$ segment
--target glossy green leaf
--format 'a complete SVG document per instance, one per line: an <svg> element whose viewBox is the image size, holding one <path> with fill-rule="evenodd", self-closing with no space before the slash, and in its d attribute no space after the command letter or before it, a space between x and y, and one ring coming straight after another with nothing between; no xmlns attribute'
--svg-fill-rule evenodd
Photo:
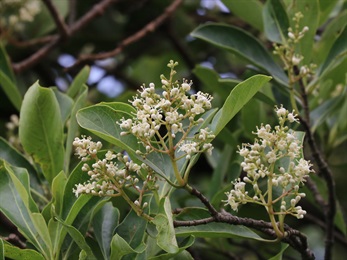
<svg viewBox="0 0 347 260"><path fill-rule="evenodd" d="M233 89L228 97L225 102L223 106L217 113L214 117L210 126L211 131L216 135L223 129L226 125L241 109L256 93L263 85L272 78L267 76L261 75L256 75L240 83Z"/></svg>
<svg viewBox="0 0 347 260"><path fill-rule="evenodd" d="M41 213L32 213L31 216L33 223L40 237L45 243L50 250L52 250L52 243L48 228L44 218L43 217Z"/></svg>
<svg viewBox="0 0 347 260"><path fill-rule="evenodd" d="M26 181L18 179L12 168L7 163L0 159L0 210L21 232L46 258L50 258L51 254L50 249L45 240L39 235L45 233L45 231L36 229L42 227L37 227L35 220L32 218L36 218L31 211L33 202L28 189L29 184L22 184ZM26 179L28 179L28 175L26 172ZM45 230L45 227L41 228Z"/></svg>
<svg viewBox="0 0 347 260"><path fill-rule="evenodd" d="M119 220L119 211L117 208L113 207L112 202L108 202L96 213L92 221L92 225L94 229L94 234L97 241L100 247L102 253L105 259L109 259L110 253L110 246L112 239L114 230L118 224Z"/></svg>
<svg viewBox="0 0 347 260"><path fill-rule="evenodd" d="M72 142L73 144L73 141L76 136L78 129L78 125L76 117L77 112L83 107L85 106L86 101L88 92L88 88L85 85L81 88L79 96L77 97L75 102L72 108L70 117L69 126L67 134L66 141L64 163L64 169L66 173L69 173L69 167L71 155L73 147Z"/></svg>
<svg viewBox="0 0 347 260"><path fill-rule="evenodd" d="M64 229L66 229L69 234L73 239L75 243L79 246L79 248L83 250L87 253L88 257L88 259L96 259L93 253L93 252L89 246L86 242L84 237L76 228L71 225L67 224L62 220L59 218L56 219L62 224Z"/></svg>
<svg viewBox="0 0 347 260"><path fill-rule="evenodd" d="M164 197L160 202L159 211L152 222L156 225L156 228L158 233L156 238L158 246L167 252L173 254L175 254L179 252L178 244L177 243L173 223L171 206L170 201L168 197Z"/></svg>
<svg viewBox="0 0 347 260"><path fill-rule="evenodd" d="M89 66L85 66L76 76L70 86L67 91L67 95L71 97L71 98L75 98L83 87L84 87L88 79L90 71L90 67Z"/></svg>
<svg viewBox="0 0 347 260"><path fill-rule="evenodd" d="M142 244L138 247L134 249L121 237L117 234L112 238L111 245L111 254L110 259L117 260L119 260L124 256L128 254L134 253L139 254L143 252L146 248L146 244Z"/></svg>
<svg viewBox="0 0 347 260"><path fill-rule="evenodd" d="M328 55L323 64L318 70L318 74L322 74L336 66L347 56L347 43L346 45L347 39L347 27L346 25L344 29L333 45L330 50Z"/></svg>
<svg viewBox="0 0 347 260"><path fill-rule="evenodd" d="M252 239L265 242L268 242L268 240L261 238L259 235L248 228L240 225L233 225L225 223L219 223L213 222L207 224L195 226L183 227L176 227L175 230L177 236L187 236L192 235L196 237L211 238L231 237L236 237ZM206 209L202 208L185 208L181 213L177 215L175 220L194 220L211 217L209 213Z"/></svg>
<svg viewBox="0 0 347 260"><path fill-rule="evenodd" d="M270 41L278 43L283 43L287 37L288 28L290 27L288 17L282 2L281 0L267 0L263 9L264 30L265 34Z"/></svg>
<svg viewBox="0 0 347 260"><path fill-rule="evenodd" d="M77 184L86 182L89 178L88 174L81 170L83 163L92 164L92 161L88 161L86 162L80 162L71 173L68 178L64 188L61 192L63 195L62 209L59 217L64 219L64 223L68 225L72 225L78 216L81 215L88 218L93 210L97 203L100 198L84 194L81 195L77 198L73 192L73 187L74 189L76 184ZM56 228L55 232L58 236L55 240L56 245L54 246L57 248L61 248L67 233L67 229L62 229L61 225L55 227L52 223L52 228ZM103 156L105 152L99 154L98 155ZM79 224L83 225L86 223L81 223Z"/></svg>
<svg viewBox="0 0 347 260"><path fill-rule="evenodd" d="M148 222L144 219L139 217L133 210L131 210L120 224L119 224L115 230L115 233L119 234L132 248L137 248L145 239L146 230ZM145 201L148 203L150 203L146 196ZM147 213L148 215L148 212L144 212Z"/></svg>
<svg viewBox="0 0 347 260"><path fill-rule="evenodd" d="M250 0L244 1L240 0L234 1L226 0L222 0L222 1L225 5L232 13L248 23L253 27L261 31L263 31L263 21L261 17L263 6L262 2L258 0Z"/></svg>
<svg viewBox="0 0 347 260"><path fill-rule="evenodd" d="M40 164L44 175L48 182L51 183L53 179L63 168L64 161L63 134L63 129L62 125L59 105L53 92L52 89L40 87L37 82L30 87L25 95L21 109L20 116L19 136L24 149L27 153L31 155L36 163Z"/></svg>
<svg viewBox="0 0 347 260"><path fill-rule="evenodd" d="M137 139L132 135L121 136L122 131L117 123L123 118L129 118L134 110L132 106L122 103L113 102L115 103L103 103L85 108L80 110L77 114L77 121L81 127L86 129L107 141L125 150L136 159L136 150L140 149Z"/></svg>
<svg viewBox="0 0 347 260"><path fill-rule="evenodd" d="M251 63L267 72L274 77L275 80L284 85L286 85L288 81L287 77L282 68L276 64L270 54L256 38L244 31L238 28L222 24L213 23L209 23L200 26L191 33L192 36L208 42L242 57Z"/></svg>
<svg viewBox="0 0 347 260"><path fill-rule="evenodd" d="M41 187L39 178L35 169L23 155L7 142L4 138L0 137L0 158L5 160L10 164L17 167L25 168L28 172L30 176L30 184L32 188L41 193L43 193L42 187Z"/></svg>
<svg viewBox="0 0 347 260"><path fill-rule="evenodd" d="M60 92L57 88L53 87L55 88L51 88L53 91L55 95L59 105L62 124L65 124L66 120L69 118L74 102L71 98L64 93Z"/></svg>
<svg viewBox="0 0 347 260"><path fill-rule="evenodd" d="M31 249L20 249L19 247L13 246L10 244L6 242L3 243L4 247L4 253L7 259L18 260L43 260L45 259L43 255L36 251ZM2 259L1 256L1 251L0 254L0 259ZM1 239L0 244L2 240Z"/></svg>
<svg viewBox="0 0 347 260"><path fill-rule="evenodd" d="M53 179L52 186L52 191L51 189L52 197L54 202L55 212L56 214L60 215L62 210L63 204L64 189L67 181L67 178L64 172L62 171Z"/></svg>

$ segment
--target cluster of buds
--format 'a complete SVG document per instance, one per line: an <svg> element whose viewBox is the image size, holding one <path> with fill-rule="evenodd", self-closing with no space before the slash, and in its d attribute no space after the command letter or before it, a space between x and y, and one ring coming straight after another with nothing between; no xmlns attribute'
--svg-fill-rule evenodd
<svg viewBox="0 0 347 260"><path fill-rule="evenodd" d="M119 124L122 130L122 135L132 134L142 143L146 150L145 155L154 151L172 155L177 151L182 153L179 156L190 159L193 154L204 152L211 153L213 148L210 142L214 137L212 133L208 128L200 129L194 136L190 135L192 129L205 121L201 115L211 108L211 103L212 97L208 94L200 92L188 95L191 91L192 82L185 80L181 83L172 79L176 72L173 68L179 64L170 60L168 66L171 70L169 79L162 75L160 76L163 91L160 93L156 91L154 83L150 83L148 87L144 86L139 90L139 94L135 96L131 103L136 110L132 118L127 119L123 118ZM142 154L138 150L137 153Z"/></svg>
<svg viewBox="0 0 347 260"><path fill-rule="evenodd" d="M3 15L0 19L1 24L6 25L10 28L16 30L14 31L19 31L23 29L24 22L33 22L34 18L41 10L41 6L40 1L36 0L2 0L0 3L0 8L2 11Z"/></svg>
<svg viewBox="0 0 347 260"><path fill-rule="evenodd" d="M302 145L295 132L290 130L285 124L287 122L293 123L298 121L297 117L294 112L290 112L281 106L280 108L276 107L275 111L279 120L279 124L273 128L269 125L262 125L254 133L257 137L254 144L243 144L241 148L239 146L239 154L244 158L241 166L246 176L233 182L234 187L231 191L226 193L228 198L226 201L236 212L241 204L252 203L264 206L272 219L276 214L282 222L285 215L293 215L299 219L304 217L306 212L301 207L297 205L301 198L305 197L305 193L299 193L299 187L313 170L311 168L312 165L302 157Z"/></svg>
<svg viewBox="0 0 347 260"><path fill-rule="evenodd" d="M133 203L137 206L143 208L147 206L146 202L142 203L144 193L148 191L156 188L156 177L154 177L150 169L144 164L140 165L133 162L128 155L120 153L115 154L111 151L107 151L102 159L98 159L98 153L102 146L101 142L93 142L90 137L82 136L82 138L75 138L73 144L75 147L76 154L84 163L82 167L82 171L86 172L90 177L88 181L82 184L76 184L75 188L73 191L77 197L82 193L98 196L124 196L123 188L134 189L139 194L139 198ZM144 170L146 174L142 174L140 170Z"/></svg>
<svg viewBox="0 0 347 260"><path fill-rule="evenodd" d="M297 74L297 78L294 81L298 80L303 77L307 76L313 73L316 66L315 64L305 65L301 65L302 61L304 58L303 56L295 52L296 50L296 46L309 30L309 27L305 26L300 30L300 21L303 17L302 13L299 12L294 15L293 20L295 24L295 28L288 28L288 38L286 39L286 43L282 45L274 44L274 54L279 55L284 63L284 67L289 73L293 73L293 69L294 67L298 68L298 72L294 72Z"/></svg>

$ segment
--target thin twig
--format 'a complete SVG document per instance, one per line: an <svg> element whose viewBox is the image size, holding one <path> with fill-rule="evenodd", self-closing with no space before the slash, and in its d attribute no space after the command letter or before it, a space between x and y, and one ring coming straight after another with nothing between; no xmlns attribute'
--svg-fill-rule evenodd
<svg viewBox="0 0 347 260"><path fill-rule="evenodd" d="M41 60L60 43L63 38L61 35L53 35L50 41L36 52L24 60L20 62L12 64L13 71L16 73L20 73L20 72L29 68L37 63ZM88 12L69 28L70 33L69 35L71 36L81 29L98 16L102 15L103 13L109 5L113 4L117 0L104 0L99 3L95 5L91 8L89 12Z"/></svg>
<svg viewBox="0 0 347 260"><path fill-rule="evenodd" d="M110 51L96 54L91 54L82 56L77 60L75 64L71 66L68 70L72 69L83 64L85 64L92 61L104 59L116 56L118 54L123 51L124 48L129 45L140 40L140 39L144 37L148 34L156 30L156 28L160 26L178 7L181 4L182 0L174 0L170 6L168 6L162 14L135 33L122 41L119 44L116 48Z"/></svg>
<svg viewBox="0 0 347 260"><path fill-rule="evenodd" d="M18 41L17 39L9 37L7 39L10 44L15 46L16 47L20 48L24 48L45 44L54 40L54 38L58 36L59 35L55 34L53 35L45 36L38 38L28 40L24 41Z"/></svg>
<svg viewBox="0 0 347 260"><path fill-rule="evenodd" d="M174 227L185 226L194 226L203 225L214 222L225 223L233 225L241 225L258 230L267 235L275 239L278 239L274 230L273 229L272 223L261 220L257 220L249 218L243 218L235 216L223 210L220 212L217 211L209 201L201 192L194 188L188 185L187 184L184 188L193 195L197 197L206 207L210 213L211 217L196 220L174 221ZM293 229L285 224L284 227L285 233L285 237L281 240L289 244L296 250L300 253L303 259L315 259L313 252L308 248L307 240L306 236L301 233L297 230Z"/></svg>
<svg viewBox="0 0 347 260"><path fill-rule="evenodd" d="M52 17L55 22L57 28L62 38L68 38L69 34L69 29L67 25L65 23L63 19L54 5L51 0L43 0Z"/></svg>

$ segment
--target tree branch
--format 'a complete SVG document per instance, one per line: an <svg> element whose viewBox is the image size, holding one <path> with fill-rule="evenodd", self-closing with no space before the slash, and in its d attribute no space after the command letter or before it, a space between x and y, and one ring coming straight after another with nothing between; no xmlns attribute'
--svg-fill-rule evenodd
<svg viewBox="0 0 347 260"><path fill-rule="evenodd" d="M60 34L63 39L68 38L69 34L69 29L67 25L65 23L63 19L54 5L51 1L52 0L43 0L43 1L50 12L52 17L54 20Z"/></svg>
<svg viewBox="0 0 347 260"><path fill-rule="evenodd" d="M24 60L20 62L12 64L13 71L16 73L19 73L31 67L37 63L41 60L60 43L63 39L62 35L52 35L50 41L36 52ZM85 26L90 22L96 17L102 15L106 8L117 0L102 0L101 2L93 6L89 12L88 12L70 27L68 29L70 37Z"/></svg>
<svg viewBox="0 0 347 260"><path fill-rule="evenodd" d="M125 47L133 43L138 41L149 33L153 32L158 27L175 11L182 2L182 0L174 0L171 5L167 7L163 13L134 34L121 41L116 48L110 51L96 54L84 55L79 58L74 65L71 66L68 70L72 69L78 66L88 63L92 61L104 59L108 58L113 57L122 52Z"/></svg>
<svg viewBox="0 0 347 260"><path fill-rule="evenodd" d="M305 87L301 78L298 83L300 87L301 92L302 104L304 112L305 118L299 116L300 121L305 130L306 134L306 138L311 150L314 159L316 163L319 170L319 174L323 177L326 183L328 190L328 203L323 204L325 209L324 212L326 220L326 228L325 251L325 260L329 260L332 259L332 252L334 241L334 219L336 212L336 203L335 184L332 173L328 165L323 157L321 152L317 145L315 138L311 130L310 123L310 113L308 103L308 99ZM299 71L297 67L294 67L294 70L297 75L299 75Z"/></svg>
<svg viewBox="0 0 347 260"><path fill-rule="evenodd" d="M222 211L218 212L209 201L201 192L194 188L188 185L187 184L184 188L193 195L197 197L206 207L210 213L211 217L195 220L189 220L181 221L177 220L173 222L174 227L185 226L194 226L203 225L214 222L225 223L233 225L241 225L258 230L267 235L275 239L278 238L270 222L266 222L262 220L257 220L249 218L243 218L235 216L229 213L222 209ZM289 244L296 250L300 253L303 259L315 259L313 252L308 248L307 240L306 236L301 233L297 230L293 229L285 224L284 227L285 233L285 237L281 240ZM180 212L183 210L180 209L176 212Z"/></svg>

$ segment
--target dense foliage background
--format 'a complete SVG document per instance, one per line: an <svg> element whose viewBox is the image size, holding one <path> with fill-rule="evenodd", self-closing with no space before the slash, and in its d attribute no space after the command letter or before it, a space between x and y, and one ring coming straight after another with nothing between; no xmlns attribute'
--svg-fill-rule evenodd
<svg viewBox="0 0 347 260"><path fill-rule="evenodd" d="M307 132L304 147L305 157L314 163L316 172L305 189L308 197L300 203L308 213L303 220L289 219L288 224L306 234L310 248L318 259L343 259L346 246L346 228L347 196L345 191L347 162L347 73L347 2L343 0L285 0L281 1L239 0L166 1L162 0L87 0L83 1L69 0L23 0L17 5L3 0L0 4L0 113L0 157L15 166L27 168L31 175L31 185L40 195L32 195L42 211L52 196L37 161L30 159L30 152L20 145L15 117L9 125L11 115L19 115L22 100L29 87L38 80L40 86L48 87L56 86L59 92L66 92L77 103L78 98L83 96L84 100L74 106L62 98L61 104L66 104L65 113L66 119L80 108L101 102L117 101L127 102L142 84L152 82L160 84L159 75L167 71L166 64L171 59L179 62L178 71L179 77L193 80L193 90L214 94L213 107L221 107L232 89L240 82L256 74L270 75L274 78L268 83L247 103L213 142L215 148L212 156L203 155L191 171L190 183L204 194L217 209L223 207L224 193L232 188L230 182L242 174L237 146L243 143L253 142L256 125L276 123L273 106L283 104L287 109L292 109L290 89L295 87L295 97L300 114L307 121L296 129ZM194 259L267 259L281 251L280 244L273 246L257 240L246 240L236 236L221 235L220 237L198 238L188 251ZM292 82L282 58L273 54L273 43L286 44L289 26L295 29L294 14L300 11L304 16L300 23L300 30L305 26L310 27L303 39L293 48L302 56L304 65L315 64L314 73L305 79ZM0 236L13 244L22 247L25 240L13 224L1 214ZM184 190L176 190L171 202L173 210L190 206L201 206L198 200L189 196ZM11 23L11 16L20 14L20 6L34 1L39 2L39 11L30 19ZM268 220L265 212L253 206L244 205L237 213L227 210L240 217ZM72 155L72 146L67 145L64 169L68 172L74 168L78 162ZM119 199L112 199L119 211L115 218L122 222L129 210L126 203ZM65 138L89 132L76 126L75 133L67 133L68 123L63 126ZM9 153L17 150L27 157L20 163L15 163ZM295 259L300 256L292 247L284 252L285 259ZM317 161L317 150L327 165ZM82 88L85 81L89 92ZM0 191L2 204L5 193ZM292 66L294 76L298 67Z"/></svg>

